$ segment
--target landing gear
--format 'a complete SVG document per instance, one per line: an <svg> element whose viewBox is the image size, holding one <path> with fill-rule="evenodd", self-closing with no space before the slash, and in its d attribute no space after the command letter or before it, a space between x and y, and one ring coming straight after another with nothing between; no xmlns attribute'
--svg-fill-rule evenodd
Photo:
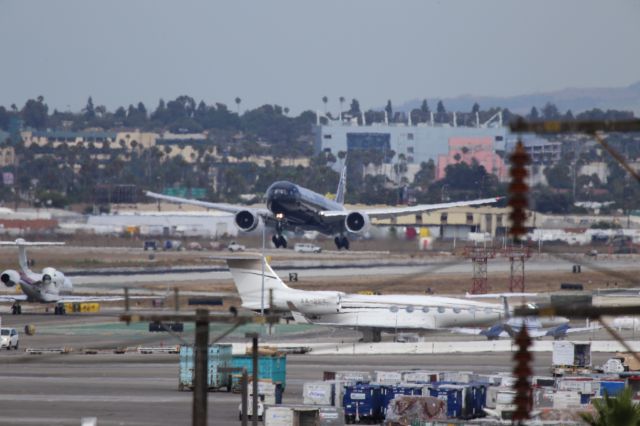
<svg viewBox="0 0 640 426"><path fill-rule="evenodd" d="M13 316L14 315L19 315L22 313L21 306L20 304L16 302L16 303L13 304L11 308Z"/></svg>
<svg viewBox="0 0 640 426"><path fill-rule="evenodd" d="M57 315L64 315L66 314L66 310L64 304L56 304L54 310L54 314Z"/></svg>
<svg viewBox="0 0 640 426"><path fill-rule="evenodd" d="M336 236L334 240L336 246L339 251L343 248L347 250L349 250L349 241L346 237L342 236Z"/></svg>
<svg viewBox="0 0 640 426"><path fill-rule="evenodd" d="M276 249L277 248L287 248L287 241L283 235L273 235L272 237L272 241Z"/></svg>

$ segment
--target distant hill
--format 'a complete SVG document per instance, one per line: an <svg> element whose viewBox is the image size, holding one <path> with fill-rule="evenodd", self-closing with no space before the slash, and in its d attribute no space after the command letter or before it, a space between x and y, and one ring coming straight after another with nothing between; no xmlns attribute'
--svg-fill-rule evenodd
<svg viewBox="0 0 640 426"><path fill-rule="evenodd" d="M574 114L595 108L605 109L632 110L636 116L640 116L640 81L626 87L616 88L569 88L551 92L519 95L508 97L499 97L464 95L452 98L442 98L443 103L448 111L470 111L474 102L478 103L483 110L492 107L500 107L507 108L516 113L523 114L528 113L534 105L539 108L548 102L555 104L561 112L571 109ZM423 99L414 99L395 108L399 110L406 111L419 107ZM439 98L427 98L430 108L434 110Z"/></svg>

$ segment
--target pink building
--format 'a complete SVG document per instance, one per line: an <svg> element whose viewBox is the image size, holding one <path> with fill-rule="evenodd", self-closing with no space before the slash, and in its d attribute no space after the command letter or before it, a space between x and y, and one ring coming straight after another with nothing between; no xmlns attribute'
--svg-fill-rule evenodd
<svg viewBox="0 0 640 426"><path fill-rule="evenodd" d="M459 162L472 163L473 158L488 171L486 172L496 175L500 181L507 179L508 175L508 170L500 156L496 154L494 147L494 142L492 137L450 137L448 143L449 150L447 154L438 156L438 160L436 172L436 180L441 179L445 177L445 170L446 166L455 164ZM458 159L455 158L459 155Z"/></svg>

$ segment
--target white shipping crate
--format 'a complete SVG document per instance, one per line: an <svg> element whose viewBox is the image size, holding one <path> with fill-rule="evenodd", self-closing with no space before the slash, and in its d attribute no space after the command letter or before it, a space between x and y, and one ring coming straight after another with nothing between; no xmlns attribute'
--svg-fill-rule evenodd
<svg viewBox="0 0 640 426"><path fill-rule="evenodd" d="M264 404L271 405L276 405L276 384L270 382L258 381L258 395L263 395L263 400ZM249 385L249 399L253 398L253 388L251 382Z"/></svg>
<svg viewBox="0 0 640 426"><path fill-rule="evenodd" d="M581 407L581 400L580 393L573 391L556 391L553 398L553 409L564 409L572 407Z"/></svg>
<svg viewBox="0 0 640 426"><path fill-rule="evenodd" d="M294 411L292 408L283 406L268 406L264 415L264 426L294 426Z"/></svg>
<svg viewBox="0 0 640 426"><path fill-rule="evenodd" d="M572 342L566 341L553 341L552 365L573 365L574 361L574 346Z"/></svg>
<svg viewBox="0 0 640 426"><path fill-rule="evenodd" d="M352 382L371 382L371 373L367 371L335 371L335 380L341 381Z"/></svg>
<svg viewBox="0 0 640 426"><path fill-rule="evenodd" d="M412 383L421 382L432 382L441 380L440 373L435 372L431 371L425 371L418 370L414 371L409 371L402 373L402 382Z"/></svg>
<svg viewBox="0 0 640 426"><path fill-rule="evenodd" d="M558 381L558 385L557 387L559 391L573 391L578 392L584 394L594 394L594 380L579 380L572 378L563 378Z"/></svg>
<svg viewBox="0 0 640 426"><path fill-rule="evenodd" d="M335 405L335 383L327 381L318 381L314 382L307 382L303 384L303 403L306 405Z"/></svg>
<svg viewBox="0 0 640 426"><path fill-rule="evenodd" d="M496 405L510 405L514 403L516 392L510 389L503 388L503 389L497 388L499 389L496 395Z"/></svg>
<svg viewBox="0 0 640 426"><path fill-rule="evenodd" d="M455 371L451 372L444 372L443 381L448 381L462 383L467 383L475 381L478 377L473 372L467 371Z"/></svg>
<svg viewBox="0 0 640 426"><path fill-rule="evenodd" d="M395 371L374 371L375 382L382 384L397 384L402 382L402 373Z"/></svg>

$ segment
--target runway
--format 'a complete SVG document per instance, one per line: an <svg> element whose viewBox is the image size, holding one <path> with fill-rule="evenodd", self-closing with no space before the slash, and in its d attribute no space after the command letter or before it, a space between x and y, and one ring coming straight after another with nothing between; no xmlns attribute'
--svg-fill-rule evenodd
<svg viewBox="0 0 640 426"><path fill-rule="evenodd" d="M280 277L286 280L291 272L308 278L319 277L352 277L365 275L376 276L396 276L421 274L438 275L471 275L473 266L470 261L457 257L445 258L435 260L407 261L393 261L372 259L339 261L301 260L279 260L271 263L274 270ZM158 284L160 275L162 282L172 283L188 281L209 281L230 280L231 276L226 266L218 264L219 259L215 265L184 268L162 268L154 267L102 270L96 271L88 270L68 272L76 286L121 287L149 283ZM615 273L638 270L638 261L628 258L601 260L590 260L580 256L564 259L544 255L527 261L525 268L527 272L570 272L574 264L581 264L583 273L591 270ZM509 273L511 265L507 259L501 258L488 261L488 273Z"/></svg>

